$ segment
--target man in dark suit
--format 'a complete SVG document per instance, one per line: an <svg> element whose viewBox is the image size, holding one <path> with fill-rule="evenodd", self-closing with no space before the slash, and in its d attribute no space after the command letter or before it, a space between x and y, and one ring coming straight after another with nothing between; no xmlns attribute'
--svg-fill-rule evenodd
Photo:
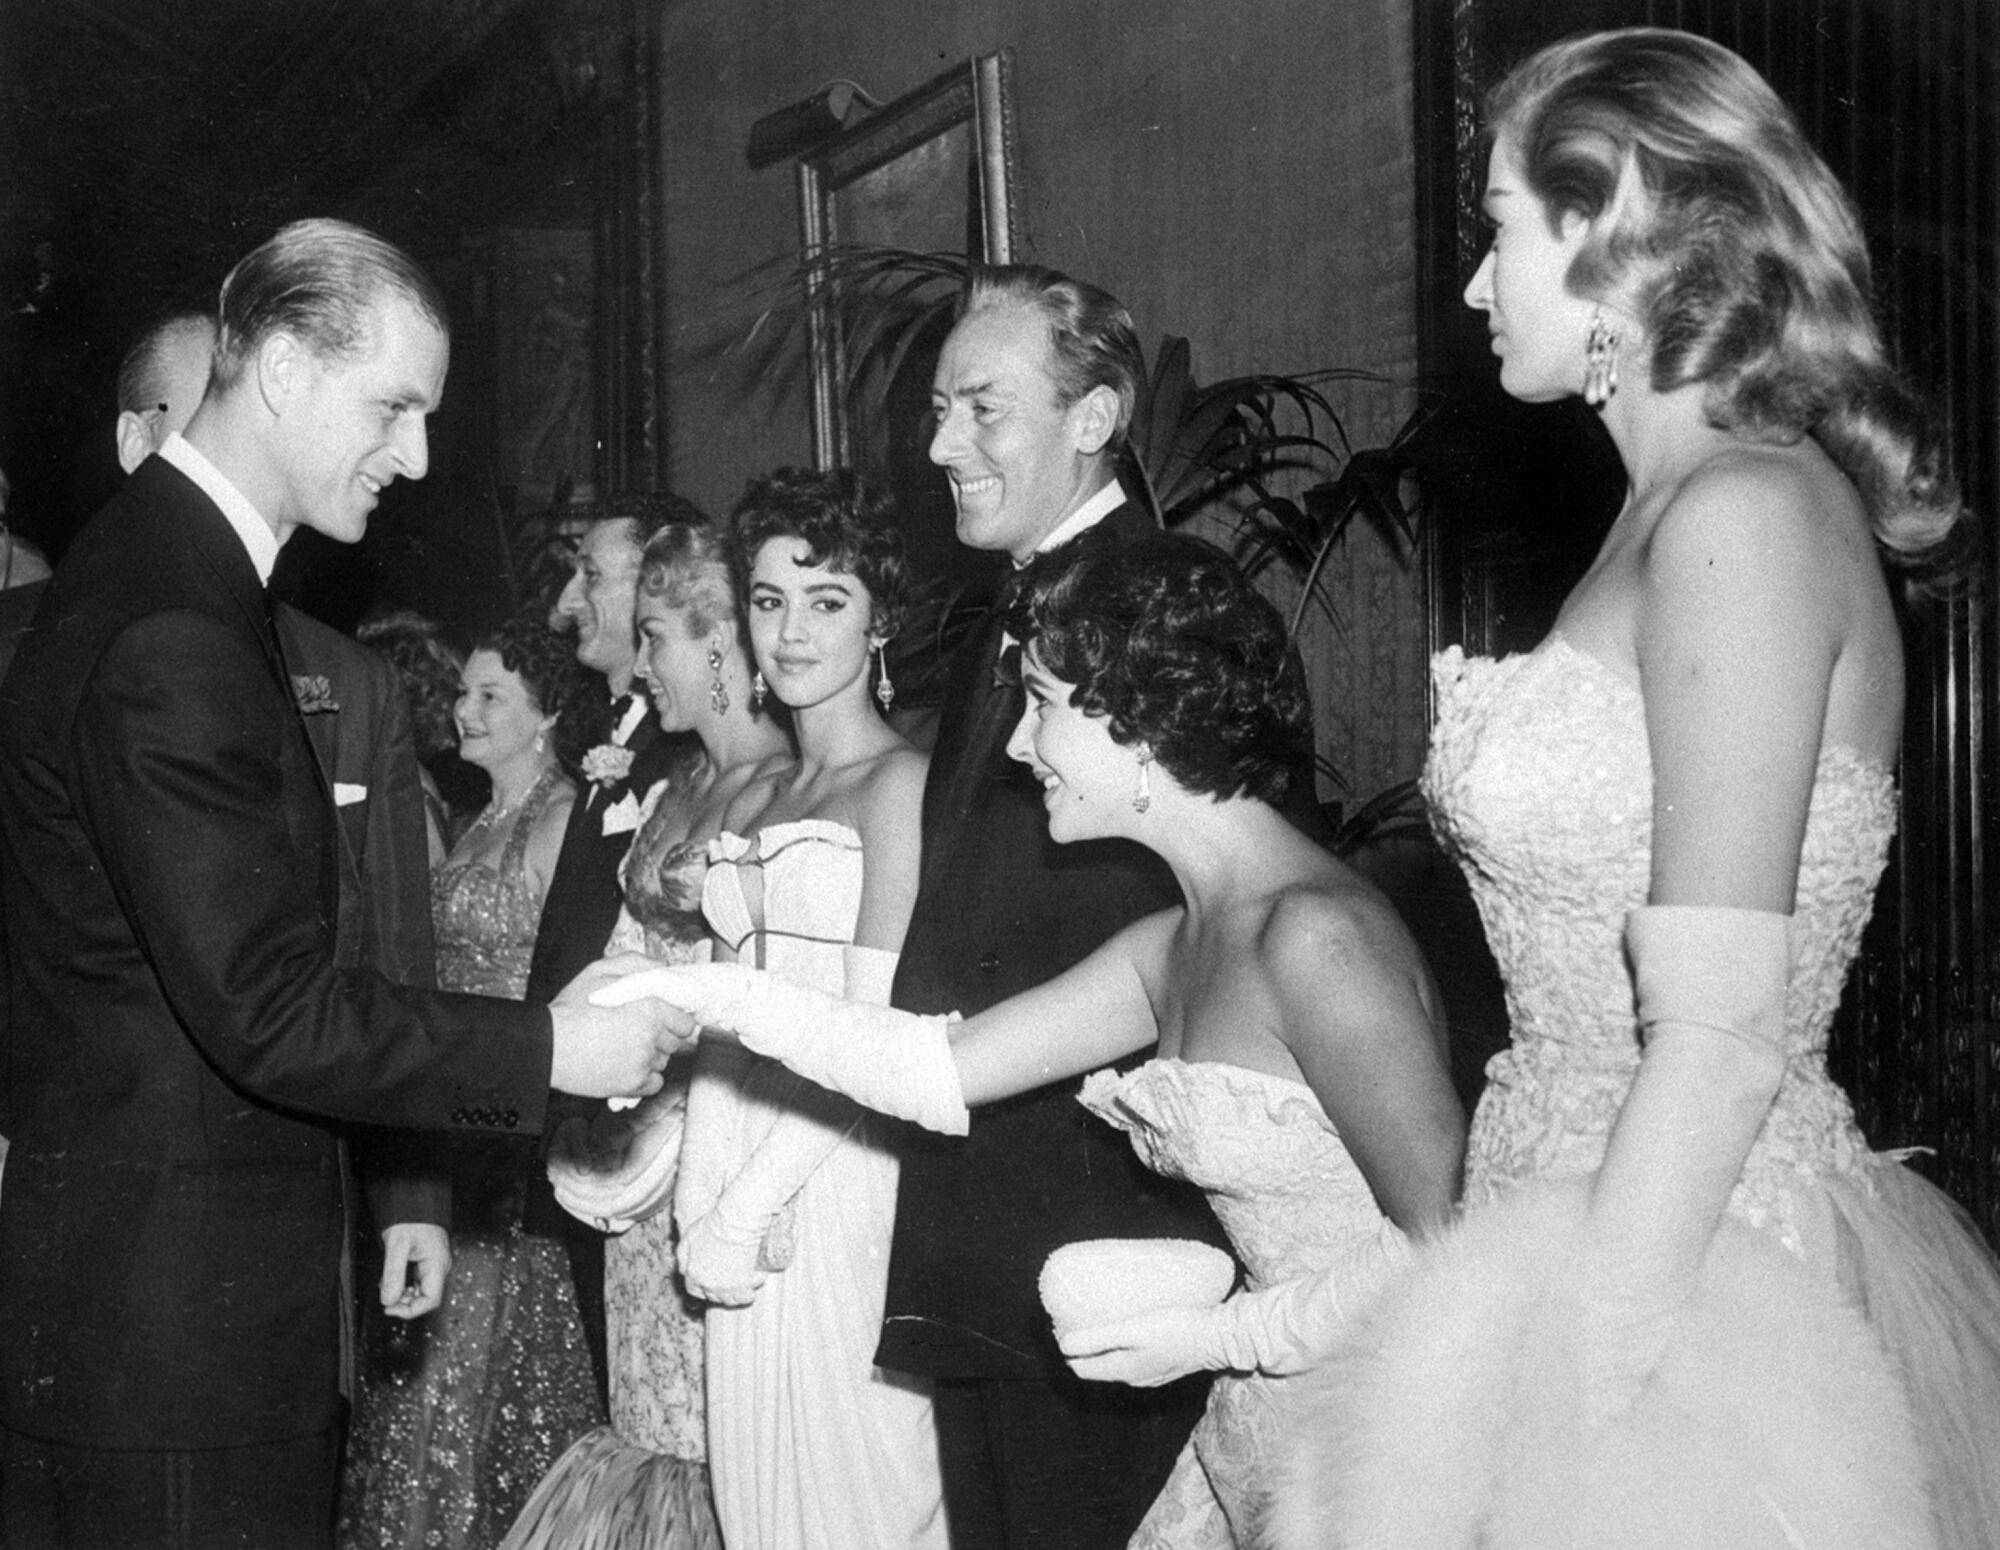
<svg viewBox="0 0 2000 1550"><path fill-rule="evenodd" d="M966 1140L915 1138L904 1151L880 1364L932 1378L953 1547L1122 1547L1162 1484L1206 1400L1203 1378L1152 1391L1083 1382L1065 1367L1038 1299L1037 1278L1046 1255L1064 1242L1099 1237L1220 1237L1201 1196L1140 1166L1125 1139L1081 1110L1068 1082L978 1111ZM999 608L962 646L941 717L923 804L923 877L896 979L892 1004L917 1013L977 1012L1068 969L1131 920L1179 901L1166 866L1131 842L1109 840L1057 847L1048 837L1042 790L1004 748L1023 708L1017 656ZM1154 525L1121 488L1115 474L1142 360L1126 310L1104 292L1045 270L1012 267L976 273L939 359L932 398L940 421L930 453L950 477L961 542L1007 555L1017 568L1070 543L1120 543Z"/></svg>
<svg viewBox="0 0 2000 1550"><path fill-rule="evenodd" d="M342 840L336 955L343 966L364 965L403 985L436 985L423 797L406 699L394 669L383 657L286 602L278 604L275 621L306 725L341 819ZM369 1131L363 1135L364 1177L383 1252L378 1291L385 1313L404 1320L422 1316L440 1305L449 1268L450 1184L420 1138L408 1132ZM127 477L191 420L206 391L215 344L215 320L203 311L175 311L147 326L128 350L117 372L114 448L120 471Z"/></svg>
<svg viewBox="0 0 2000 1550"><path fill-rule="evenodd" d="M429 280L394 247L341 222L291 225L239 264L223 286L215 375L185 437L171 437L72 544L15 659L0 716L0 882L11 1011L0 1062L12 1143L0 1206L0 1536L12 1549L157 1544L325 1545L330 1537L343 1228L335 1120L442 1129L537 1129L550 1086L594 1096L652 1091L675 1039L658 1005L617 1021L579 999L549 1008L411 989L336 961L341 822L305 726L264 587L281 543L301 524L352 543L390 481L426 472L425 418L440 397L448 350L442 306Z"/></svg>
<svg viewBox="0 0 2000 1550"><path fill-rule="evenodd" d="M603 954L621 906L618 869L635 832L643 799L686 750L686 739L665 736L635 680L638 649L635 614L644 545L670 520L702 522L702 514L686 500L662 491L615 496L601 504L578 537L572 571L552 614L552 621L575 630L579 663L605 679L609 698L606 738L586 757L586 786L572 809L556 868L546 893L527 983L529 1001L552 995ZM558 1207L544 1180L534 1180L524 1229L563 1240L567 1248L581 1315L601 1393L608 1388L602 1236ZM564 1103L560 1112L577 1112L577 1104Z"/></svg>

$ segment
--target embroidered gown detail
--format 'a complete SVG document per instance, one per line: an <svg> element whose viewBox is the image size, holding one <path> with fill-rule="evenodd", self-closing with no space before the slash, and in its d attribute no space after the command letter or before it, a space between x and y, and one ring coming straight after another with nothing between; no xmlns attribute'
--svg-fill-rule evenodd
<svg viewBox="0 0 2000 1550"><path fill-rule="evenodd" d="M724 1543L764 1550L817 1550L831 1546L944 1547L947 1539L929 1389L872 1363L882 1323L897 1174L895 1155L874 1138L876 1123L853 1104L732 1046L703 1046L694 1107L674 1206L678 1220L690 1224L706 1212L755 1152L770 1143L818 1157L766 1238L764 1261L779 1265L747 1307L710 1306L706 1313L709 1458ZM726 834L714 842L703 898L710 928L744 960L806 985L855 999L885 1003L895 955L853 946L865 865L858 833L840 823L806 820L773 825L748 838Z"/></svg>
<svg viewBox="0 0 2000 1550"><path fill-rule="evenodd" d="M1440 711L1424 782L1438 835L1464 868L1506 986L1513 1044L1493 1059L1470 1132L1464 1222L1396 1284L1318 1404L1319 1439L1294 1461L1292 1544L1318 1543L1328 1528L1372 1545L1581 1545L1611 1537L1629 1546L1987 1546L2000 1505L2000 1285L1991 1255L1961 1210L1893 1155L1872 1153L1824 1064L1829 1031L1884 865L1898 810L1891 771L1840 747L1822 753L1810 799L1792 920L1784 1079L1663 1357L1630 1406L1594 1430L1580 1416L1579 1266L1587 1190L1641 1058L1622 929L1650 890L1652 779L1643 705L1636 686L1557 635L1532 654L1491 661L1447 651L1434 666ZM1337 1500L1306 1509L1315 1452Z"/></svg>
<svg viewBox="0 0 2000 1550"><path fill-rule="evenodd" d="M721 1550L705 1455L703 1306L685 1293L676 1264L676 1235L668 1203L680 1145L691 1059L670 1063L666 1087L645 1106L669 1153L654 1178L655 1211L608 1238L604 1249L611 1423L580 1439L550 1471L506 1541L505 1550ZM705 841L672 841L673 825L653 821L655 813L676 801L676 787L665 781L650 793L620 874L625 903L606 952L639 952L663 964L707 961L711 945L699 902L709 855Z"/></svg>
<svg viewBox="0 0 2000 1550"><path fill-rule="evenodd" d="M602 1417L567 1260L560 1243L521 1231L531 1144L519 1139L453 1138L453 1264L441 1308L414 1321L369 1320L378 1331L369 1351L346 1455L339 1540L354 1550L412 1547L479 1550L496 1545L554 1459ZM442 865L432 876L432 901L440 988L517 1000L523 995L542 905L526 874L525 855L535 821L567 779L553 768L537 782L513 817L497 868L471 861Z"/></svg>
<svg viewBox="0 0 2000 1550"><path fill-rule="evenodd" d="M1156 1172L1201 1186L1245 1270L1247 1288L1255 1291L1322 1270L1383 1231L1387 1221L1314 1092L1303 1083L1228 1064L1155 1059L1124 1075L1107 1069L1087 1077L1078 1098L1087 1108L1130 1135L1137 1154ZM1255 1514L1283 1419L1271 1396L1278 1378L1224 1373L1212 1385L1207 1406L1164 1488L1129 1543L1133 1550L1224 1550L1253 1543Z"/></svg>

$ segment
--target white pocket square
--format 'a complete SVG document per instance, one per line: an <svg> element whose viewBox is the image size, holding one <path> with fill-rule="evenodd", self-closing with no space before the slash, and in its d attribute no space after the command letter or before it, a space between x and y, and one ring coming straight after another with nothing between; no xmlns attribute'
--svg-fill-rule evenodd
<svg viewBox="0 0 2000 1550"><path fill-rule="evenodd" d="M335 781L333 789L336 806L345 806L359 803L367 799L368 789L365 785Z"/></svg>
<svg viewBox="0 0 2000 1550"><path fill-rule="evenodd" d="M641 801L635 794L628 792L619 801L607 808L603 816L601 834L606 835L632 832L639 826L641 819Z"/></svg>

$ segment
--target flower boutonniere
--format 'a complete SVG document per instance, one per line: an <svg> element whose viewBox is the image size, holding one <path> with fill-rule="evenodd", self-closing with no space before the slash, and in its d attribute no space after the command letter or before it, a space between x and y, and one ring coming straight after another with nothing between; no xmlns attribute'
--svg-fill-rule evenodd
<svg viewBox="0 0 2000 1550"><path fill-rule="evenodd" d="M327 675L293 675L292 682L299 711L305 715L337 712L340 708Z"/></svg>
<svg viewBox="0 0 2000 1550"><path fill-rule="evenodd" d="M592 747L583 757L582 768L584 776L599 787L607 787L625 779L631 770L634 754L630 748L607 742Z"/></svg>

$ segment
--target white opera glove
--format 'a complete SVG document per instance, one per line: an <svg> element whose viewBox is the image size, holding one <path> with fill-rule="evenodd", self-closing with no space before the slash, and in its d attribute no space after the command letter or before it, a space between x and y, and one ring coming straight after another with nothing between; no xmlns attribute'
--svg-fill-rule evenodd
<svg viewBox="0 0 2000 1550"><path fill-rule="evenodd" d="M1644 1054L1614 1127L1591 1194L1581 1287L1586 1415L1598 1421L1624 1410L1659 1363L1679 1314L1698 1284L1706 1252L1785 1075L1785 1004L1790 965L1789 916L1764 911L1706 906L1646 906L1630 912L1626 929Z"/></svg>
<svg viewBox="0 0 2000 1550"><path fill-rule="evenodd" d="M635 1109L568 1118L552 1140L547 1171L557 1202L572 1215L604 1232L621 1233L665 1208L673 1197L683 1136L684 1108L681 1094L670 1088L643 1101Z"/></svg>
<svg viewBox="0 0 2000 1550"><path fill-rule="evenodd" d="M1163 1385L1193 1373L1223 1370L1281 1376L1312 1368L1339 1344L1355 1314L1410 1256L1409 1241L1399 1229L1385 1220L1379 1231L1358 1242L1323 1270L1257 1290L1241 1292L1216 1306L1162 1309L1064 1334L1058 1341L1073 1371L1081 1378L1147 1387Z"/></svg>
<svg viewBox="0 0 2000 1550"><path fill-rule="evenodd" d="M744 1047L781 1062L810 1081L851 1098L863 1106L947 1134L966 1135L970 1123L948 1037L957 1015L923 1016L829 996L741 964L673 965L635 973L593 993L593 1003L612 1006L651 995L685 1011L706 1027L732 1031Z"/></svg>
<svg viewBox="0 0 2000 1550"><path fill-rule="evenodd" d="M791 1214L795 1198L837 1144L851 1132L858 1118L854 1105L837 1094L788 1076L789 1092L766 1094L785 1106L740 1171L726 1185L711 1210L684 1228L678 1251L683 1280L695 1296L727 1307L750 1303L767 1277L789 1265L793 1248Z"/></svg>

